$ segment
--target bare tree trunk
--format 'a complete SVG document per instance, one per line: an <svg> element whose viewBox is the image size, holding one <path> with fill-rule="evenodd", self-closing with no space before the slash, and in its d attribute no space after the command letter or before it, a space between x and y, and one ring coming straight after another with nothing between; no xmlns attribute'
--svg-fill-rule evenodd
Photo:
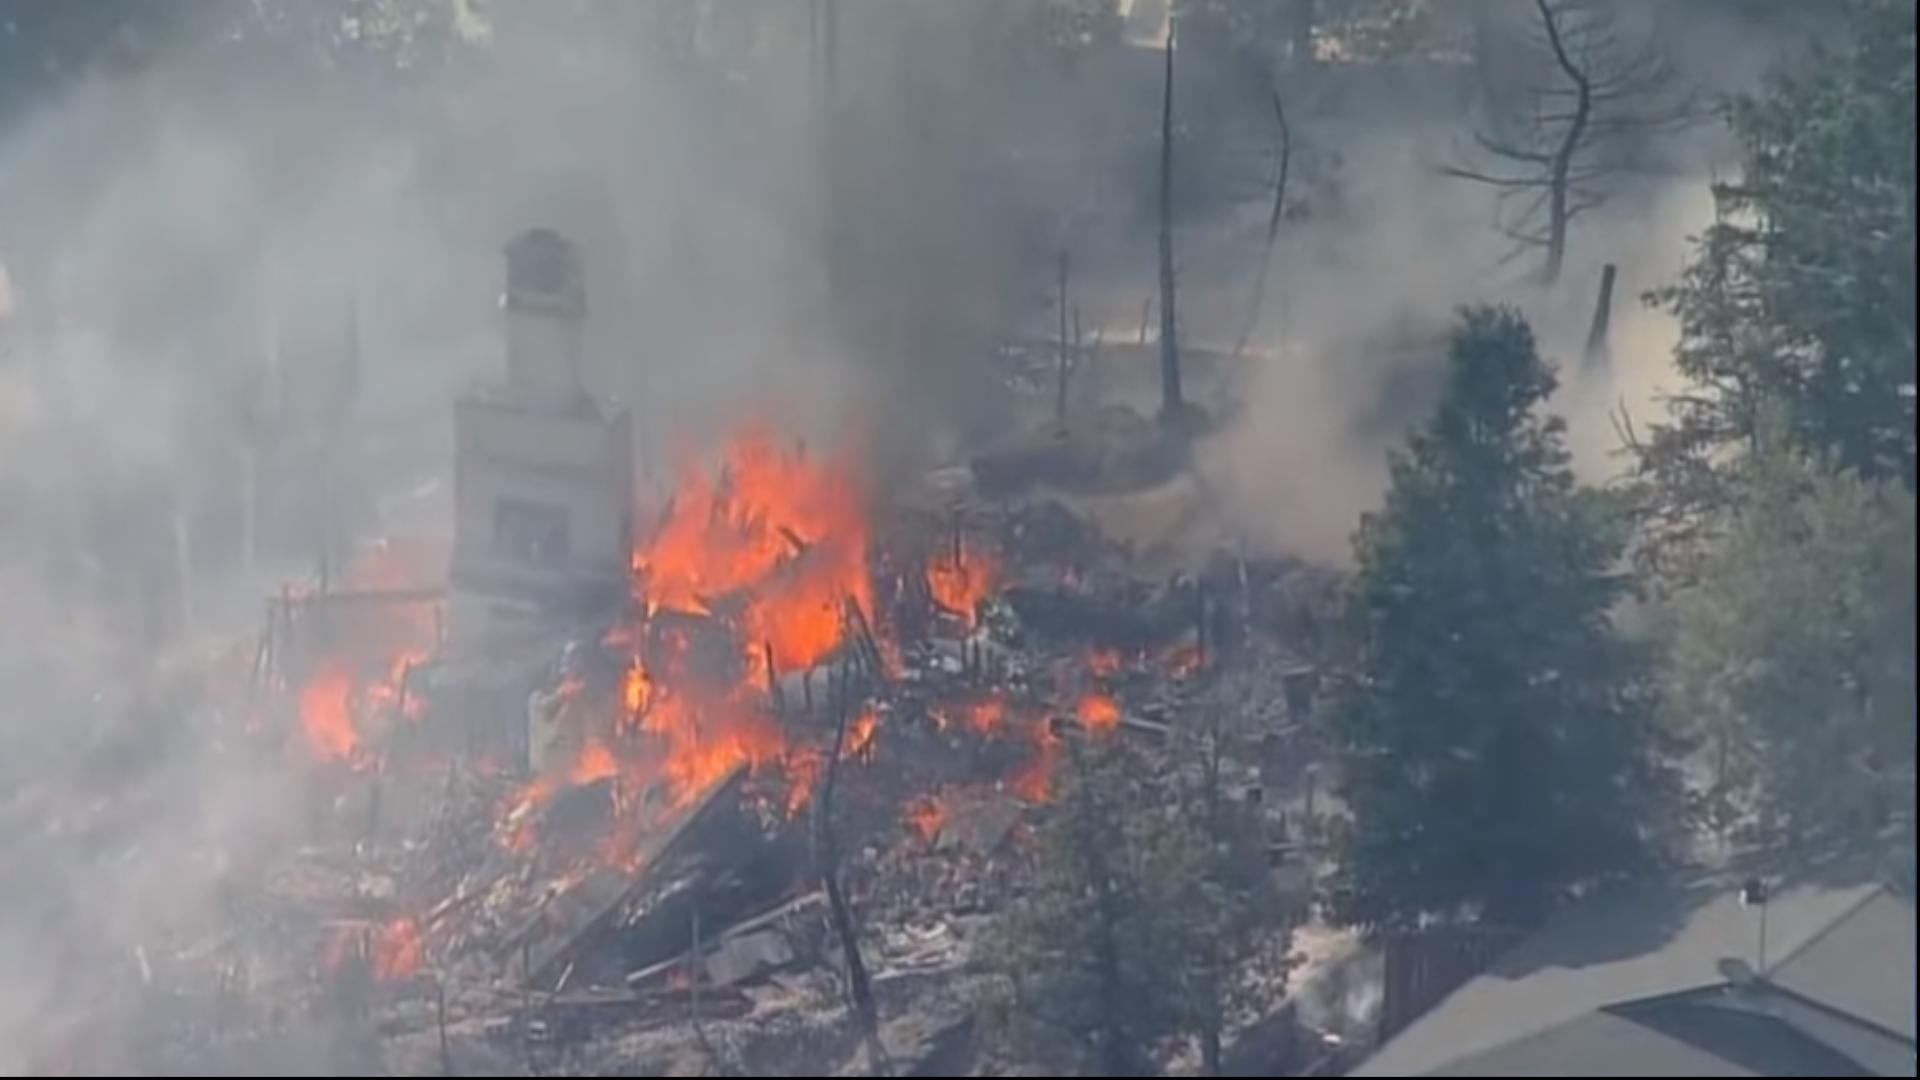
<svg viewBox="0 0 1920 1080"><path fill-rule="evenodd" d="M1174 261L1171 218L1173 161L1172 134L1173 83L1176 24L1170 17L1165 52L1160 164L1159 217L1159 262L1161 334L1160 346L1162 387L1161 419L1165 423L1180 423L1184 418L1185 408L1177 340Z"/></svg>
<svg viewBox="0 0 1920 1080"><path fill-rule="evenodd" d="M1570 212L1570 176L1573 156L1580 147L1590 120L1592 107L1592 85L1586 74L1572 59L1565 48L1556 15L1547 0L1535 0L1556 61L1562 70L1575 84L1576 97L1573 117L1563 138L1552 157L1549 192L1549 223L1547 261L1542 274L1543 281L1550 285L1557 282L1563 267Z"/></svg>
<svg viewBox="0 0 1920 1080"><path fill-rule="evenodd" d="M1616 278L1616 265L1609 263L1603 267L1601 282L1594 313L1584 352L1584 365L1591 368L1605 365L1608 359L1609 348L1608 344L1611 307Z"/></svg>
<svg viewBox="0 0 1920 1080"><path fill-rule="evenodd" d="M1279 134L1279 156L1273 204L1267 229L1261 262L1255 280L1247 318L1235 346L1234 355L1240 357L1258 326L1278 232L1283 216L1285 196L1289 173L1291 144L1290 131L1277 85L1270 84L1270 92Z"/></svg>
<svg viewBox="0 0 1920 1080"><path fill-rule="evenodd" d="M832 817L832 805L851 706L851 669L843 667L839 690L834 696L836 719L835 734L822 787L817 818L820 840L822 882L828 899L830 920L841 945L847 970L852 1011L868 1051L868 1064L873 1075L884 1076L889 1072L884 1048L879 1039L876 1010L869 977L860 952L851 914L839 881L837 838Z"/></svg>

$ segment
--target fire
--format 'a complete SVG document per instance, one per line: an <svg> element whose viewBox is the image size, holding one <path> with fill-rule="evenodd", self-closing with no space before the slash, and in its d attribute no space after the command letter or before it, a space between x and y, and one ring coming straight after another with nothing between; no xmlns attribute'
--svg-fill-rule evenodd
<svg viewBox="0 0 1920 1080"><path fill-rule="evenodd" d="M646 712L652 697L653 684L646 670L636 658L631 664L623 676L622 689L622 702L627 716L636 718Z"/></svg>
<svg viewBox="0 0 1920 1080"><path fill-rule="evenodd" d="M1094 648L1087 656L1087 667L1096 676L1107 677L1119 672L1125 664L1119 650L1111 648Z"/></svg>
<svg viewBox="0 0 1920 1080"><path fill-rule="evenodd" d="M618 866L630 859L660 807L684 810L739 770L777 764L787 782L785 811L792 816L805 809L825 768L819 747L791 745L773 708L780 674L810 670L838 653L859 624L885 658L895 654L870 620L874 607L860 473L846 456L815 457L782 446L763 428L734 439L719 471L687 470L653 531L633 552L630 612L602 637L601 647L625 659L625 671L604 702L575 710L588 728L575 759L534 780L505 807L497 835L511 850L526 851L533 839L537 811L565 786L616 779L615 817L600 856ZM850 721L843 753L848 759L870 760L880 720L870 709ZM717 656L703 644L711 637L724 644Z"/></svg>
<svg viewBox="0 0 1920 1080"><path fill-rule="evenodd" d="M1081 723L1090 731L1105 733L1117 729L1121 720L1121 709L1112 697L1098 692L1089 692L1079 699L1076 712Z"/></svg>
<svg viewBox="0 0 1920 1080"><path fill-rule="evenodd" d="M874 739L878 724L877 714L870 709L857 718L851 726L848 736L845 756L865 764L871 761Z"/></svg>
<svg viewBox="0 0 1920 1080"><path fill-rule="evenodd" d="M1009 786L1018 797L1032 803L1046 803L1052 798L1052 780L1061 751L1060 739L1044 719L1033 726L1035 750L1033 755L1022 769L1011 778Z"/></svg>
<svg viewBox="0 0 1920 1080"><path fill-rule="evenodd" d="M823 771L824 755L818 751L810 748L801 748L787 755L783 766L788 782L786 813L789 819L795 818L807 807Z"/></svg>
<svg viewBox="0 0 1920 1080"><path fill-rule="evenodd" d="M931 596L940 607L960 617L970 629L977 625L980 606L998 587L1000 568L991 557L963 546L954 551L946 552L930 560L926 568L926 580Z"/></svg>
<svg viewBox="0 0 1920 1080"><path fill-rule="evenodd" d="M936 840L950 817L950 811L938 798L929 796L916 799L906 809L907 822L929 845Z"/></svg>
<svg viewBox="0 0 1920 1080"><path fill-rule="evenodd" d="M976 733L985 736L994 734L1003 726L1007 711L1007 702L1003 695L995 693L969 705L967 709L967 721Z"/></svg>
<svg viewBox="0 0 1920 1080"><path fill-rule="evenodd" d="M351 609L317 609L323 651L310 661L310 669L297 694L297 709L306 744L315 760L369 764L368 747L377 743L377 727L397 718L417 719L423 715L423 700L408 691L409 676L415 667L427 661L439 644L439 619L432 604L407 598L400 602L379 602ZM383 540L362 550L344 572L339 587L350 592L391 592L442 579L446 553L437 545Z"/></svg>
<svg viewBox="0 0 1920 1080"><path fill-rule="evenodd" d="M384 924L379 930L372 943L372 966L375 977L381 981L396 981L410 978L418 973L424 960L424 948L414 919L401 917Z"/></svg>
<svg viewBox="0 0 1920 1080"><path fill-rule="evenodd" d="M306 742L316 758L324 762L347 761L354 756L360 740L353 724L352 703L355 688L352 673L343 662L330 661L323 664L306 682L299 692L298 711Z"/></svg>
<svg viewBox="0 0 1920 1080"><path fill-rule="evenodd" d="M571 765L568 774L568 781L577 787L618 776L620 772L619 763L609 748L599 741L590 741L585 746L580 755Z"/></svg>
<svg viewBox="0 0 1920 1080"><path fill-rule="evenodd" d="M782 451L765 429L753 429L735 440L717 477L695 470L687 472L656 535L633 558L636 597L649 613L664 609L707 615L716 599L746 590L749 598L739 626L744 654L771 649L776 672L811 669L837 651L845 634L844 605L849 599L867 614L873 611L868 565L869 538L861 500L860 473L849 457L817 463L801 450Z"/></svg>
<svg viewBox="0 0 1920 1080"><path fill-rule="evenodd" d="M322 968L330 974L338 974L350 960L363 961L374 978L382 982L402 981L417 975L424 964L425 949L416 920L402 916L374 927L361 921L338 926L326 945L322 955Z"/></svg>
<svg viewBox="0 0 1920 1080"><path fill-rule="evenodd" d="M779 757L785 749L785 739L772 719L756 709L728 701L704 702L682 694L661 694L640 722L641 730L664 741L665 758L660 767L660 777L665 783L672 806L687 806L742 765L756 766Z"/></svg>

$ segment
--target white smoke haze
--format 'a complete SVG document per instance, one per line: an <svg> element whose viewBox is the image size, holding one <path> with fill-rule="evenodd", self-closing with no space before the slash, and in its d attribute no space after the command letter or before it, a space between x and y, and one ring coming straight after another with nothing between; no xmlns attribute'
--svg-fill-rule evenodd
<svg viewBox="0 0 1920 1080"><path fill-rule="evenodd" d="M1028 4L842 3L832 97L838 142L825 147L806 5L743 0L702 6L695 47L732 60L678 61L673 5L453 4L465 36L459 61L376 76L250 59L246 46L186 34L133 73L77 80L0 126L0 839L0 1072L47 1066L88 1017L117 1016L127 1066L147 1061L141 990L164 942L218 929L265 858L303 844L312 814L300 776L219 742L224 698L206 671L241 682L266 594L313 571L312 549L285 535L245 574L236 541L243 403L322 378L317 342L357 339L359 363L343 469L383 507L447 492L453 393L505 368L497 305L505 240L533 225L553 226L582 244L589 288L589 382L635 408L643 488L666 484L677 454L710 451L733 423L758 414L816 441L861 432L883 484L958 457L1011 412L988 359L994 338L1048 325L1053 251L1073 247L1088 322L1129 340L1153 281L1150 154L1158 61L1132 53L1065 76L984 77L978 58ZM1708 210L1704 180L1726 153L1713 134L1687 135L1671 176L1644 179L1577 228L1563 282L1544 296L1503 265L1488 192L1434 174L1465 120L1438 105L1396 120L1396 101L1300 110L1299 137L1323 163L1337 152L1339 201L1284 225L1238 422L1200 452L1199 471L1213 495L1207 541L1341 562L1358 515L1378 502L1386 452L1424 412L1452 308L1476 300L1520 304L1564 373L1560 398L1583 474L1605 478L1617 404L1644 419L1668 374L1673 326L1637 296L1670 278ZM1240 327L1265 215L1255 143L1245 214L1182 228L1183 334L1198 347L1229 348ZM143 624L139 593L175 565L174 517L190 521L194 623ZM353 1036L322 1032L247 1065L277 1071L363 1068ZM1582 376L1579 359L1601 262L1619 264L1609 370ZM1149 350L1113 350L1102 386L1121 399L1149 368ZM1719 73L1738 84L1776 42L1758 33ZM368 511L353 523L362 537L421 525ZM830 219L849 255L837 278L826 252ZM319 480L289 476L280 497L294 504Z"/></svg>

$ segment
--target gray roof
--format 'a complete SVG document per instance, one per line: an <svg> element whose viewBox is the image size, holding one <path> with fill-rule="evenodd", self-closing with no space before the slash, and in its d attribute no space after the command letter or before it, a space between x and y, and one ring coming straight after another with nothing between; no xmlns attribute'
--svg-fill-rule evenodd
<svg viewBox="0 0 1920 1080"><path fill-rule="evenodd" d="M1845 1058L1772 1018L1728 1010L1678 1004L1661 1007L1653 1017L1633 1010L1599 1010L1531 1036L1455 1062L1426 1075L1515 1077L1528 1076L1716 1077L1797 1075L1818 1076L1861 1076L1867 1073Z"/></svg>
<svg viewBox="0 0 1920 1080"><path fill-rule="evenodd" d="M1719 962L1733 957L1758 967L1759 911L1740 904L1737 879L1715 875L1690 881L1644 884L1580 905L1527 939L1389 1041L1349 1076L1405 1076L1429 1074L1450 1064L1557 1029L1603 1008L1724 984ZM1912 1032L1913 905L1891 896L1892 910L1876 903L1884 891L1876 882L1837 884L1823 879L1776 888L1766 907L1766 957L1804 989L1787 988L1850 1011L1858 998L1879 993L1881 983L1905 978L1905 1030ZM1906 944L1857 945L1854 932L1828 934L1831 947L1805 948L1853 913L1871 914L1877 926L1904 909ZM1865 990L1853 990L1847 954L1857 948L1873 948L1888 971L1874 971ZM1877 1016L1899 1010L1877 1001L1867 1007ZM1611 1025L1597 1021L1592 1031L1613 1030ZM1565 1072L1564 1063L1548 1072Z"/></svg>
<svg viewBox="0 0 1920 1080"><path fill-rule="evenodd" d="M1913 903L1883 889L1871 894L1843 919L1832 924L1796 952L1784 954L1768 975L1775 985L1824 1006L1871 1023L1912 1041L1916 1036L1916 991L1915 987L1916 913Z"/></svg>

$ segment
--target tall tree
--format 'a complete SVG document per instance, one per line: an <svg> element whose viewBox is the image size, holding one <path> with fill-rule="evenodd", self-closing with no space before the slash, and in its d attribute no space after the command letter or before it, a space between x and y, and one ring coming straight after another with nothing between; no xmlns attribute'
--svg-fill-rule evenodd
<svg viewBox="0 0 1920 1080"><path fill-rule="evenodd" d="M1674 727L1698 740L1706 776L1705 807L1722 828L1739 827L1763 843L1832 849L1876 840L1896 809L1913 806L1915 757L1915 503L1898 483L1878 484L1838 471L1793 449L1779 423L1769 418L1757 453L1742 466L1721 542L1706 559L1698 584L1675 597L1663 704Z"/></svg>
<svg viewBox="0 0 1920 1080"><path fill-rule="evenodd" d="M1175 276L1172 222L1173 150L1173 90L1176 23L1169 19L1165 45L1159 169L1158 232L1160 319L1160 349L1162 397L1160 415L1162 423L1179 424L1185 421L1186 407L1182 384L1175 299Z"/></svg>
<svg viewBox="0 0 1920 1080"><path fill-rule="evenodd" d="M1360 646L1360 683L1338 721L1344 749L1345 795L1353 819L1340 838L1341 863L1330 898L1340 917L1365 925L1407 925L1428 914L1522 924L1543 913L1572 886L1628 868L1641 856L1633 797L1642 763L1636 658L1611 625L1610 612L1628 584L1614 570L1626 536L1612 499L1574 484L1559 418L1536 415L1557 382L1522 318L1507 309L1467 309L1451 340L1444 396L1434 418L1391 461L1391 483L1383 510L1363 517L1355 542L1358 569L1349 604Z"/></svg>
<svg viewBox="0 0 1920 1080"><path fill-rule="evenodd" d="M1544 253L1539 275L1544 283L1556 282L1563 268L1571 226L1578 216L1605 203L1609 179L1633 163L1633 154L1653 135L1687 123L1693 116L1691 97L1680 91L1674 69L1661 49L1621 27L1611 7L1591 0L1535 0L1537 50L1542 54L1544 75L1527 91L1528 112L1517 117L1495 114L1472 132L1473 147L1463 162L1444 168L1445 174L1494 187L1503 213L1502 231L1517 243L1516 254L1538 249Z"/></svg>
<svg viewBox="0 0 1920 1080"><path fill-rule="evenodd" d="M1682 324L1675 363L1694 385L1673 400L1669 425L1656 433L1644 463L1650 475L1698 480L1707 460L1752 446L1762 406L1778 402L1798 443L1870 478L1899 477L1911 491L1915 482L1915 5L1909 0L1853 0L1851 39L1835 50L1816 46L1806 60L1773 73L1761 94L1736 98L1728 117L1744 158L1740 177L1716 187L1717 219L1700 237L1680 281L1656 296ZM1668 482L1667 496L1713 494L1717 487Z"/></svg>

